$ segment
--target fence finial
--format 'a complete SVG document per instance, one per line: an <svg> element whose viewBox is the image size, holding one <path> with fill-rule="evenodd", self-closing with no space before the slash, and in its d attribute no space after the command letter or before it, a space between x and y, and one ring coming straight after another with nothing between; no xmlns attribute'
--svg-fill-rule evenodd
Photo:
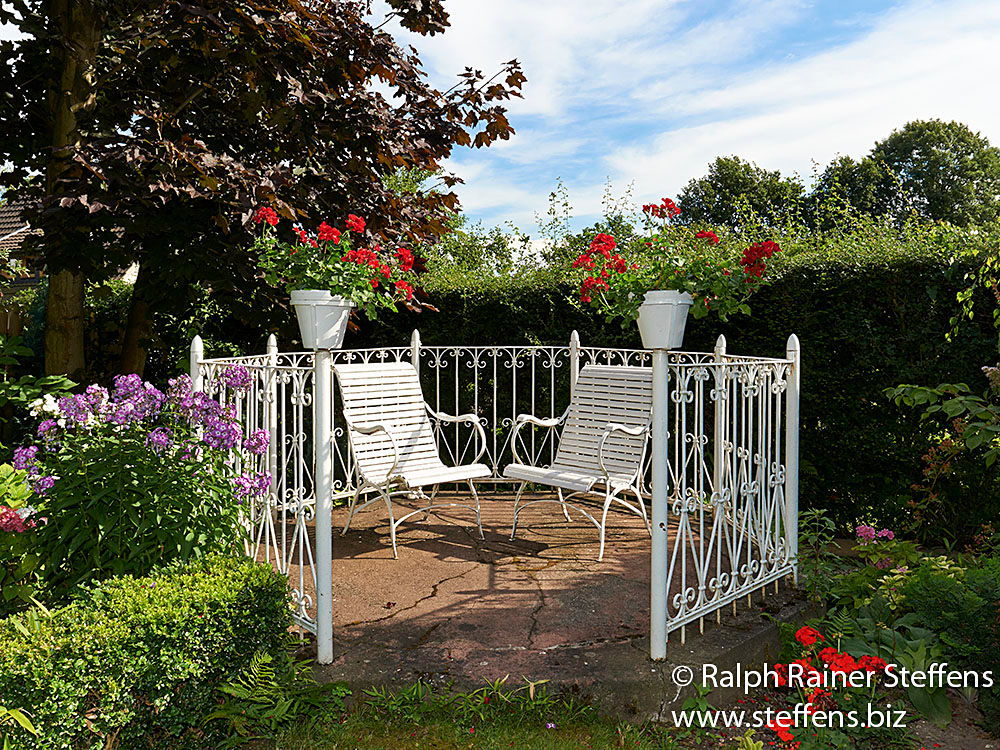
<svg viewBox="0 0 1000 750"><path fill-rule="evenodd" d="M191 378L193 391L202 391L203 379L200 365L204 358L204 347L202 338L198 335L195 335L191 342L190 351L190 360L189 373Z"/></svg>
<svg viewBox="0 0 1000 750"><path fill-rule="evenodd" d="M571 399L575 392L580 368L580 337L577 330L572 330L570 337L569 346L570 374L570 387Z"/></svg>
<svg viewBox="0 0 1000 750"><path fill-rule="evenodd" d="M418 329L414 329L411 335L411 342L410 346L411 350L411 363L419 375L420 368L420 353L421 341L419 331Z"/></svg>
<svg viewBox="0 0 1000 750"><path fill-rule="evenodd" d="M268 355L276 355L278 352L278 346L276 337L273 333L268 336L267 342L266 349Z"/></svg>
<svg viewBox="0 0 1000 750"><path fill-rule="evenodd" d="M717 339L714 351L717 359L719 359L726 354L727 350L727 341L724 335L720 334Z"/></svg>

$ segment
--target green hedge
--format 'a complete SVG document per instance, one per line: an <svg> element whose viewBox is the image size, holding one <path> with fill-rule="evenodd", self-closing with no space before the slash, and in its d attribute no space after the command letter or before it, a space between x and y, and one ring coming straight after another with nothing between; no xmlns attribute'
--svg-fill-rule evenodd
<svg viewBox="0 0 1000 750"><path fill-rule="evenodd" d="M713 318L689 321L684 348L710 352L718 335L725 334L730 352L766 356L783 356L788 335L795 332L802 342L803 366L801 420L801 504L828 509L843 527L862 521L905 527L910 485L920 480L927 436L916 415L894 406L882 390L903 383L967 382L976 390L986 389L981 367L997 360L997 335L992 325L990 300L984 298L977 315L950 344L945 337L957 308L955 298L967 266L953 260L952 252L928 240L924 245L883 248L826 247L801 249L778 271L773 284L754 296L751 315L722 324ZM389 316L348 336L344 346L405 345L413 328L419 328L424 344L567 344L571 331L578 329L584 346L641 346L634 324L624 329L573 303L573 288L544 274L527 275L519 281L475 281L433 291L434 302L442 312ZM995 477L974 486L953 487L955 507L963 510L950 531L961 537L996 515L998 486Z"/></svg>
<svg viewBox="0 0 1000 750"><path fill-rule="evenodd" d="M286 579L265 566L244 558L212 556L195 563L165 568L146 578L119 577L100 585L76 601L51 613L51 618L21 615L0 622L0 704L25 709L40 734L37 738L17 735L13 746L27 748L174 748L214 746L197 724L212 704L214 688L243 669L258 651L274 653L284 645L290 620Z"/></svg>

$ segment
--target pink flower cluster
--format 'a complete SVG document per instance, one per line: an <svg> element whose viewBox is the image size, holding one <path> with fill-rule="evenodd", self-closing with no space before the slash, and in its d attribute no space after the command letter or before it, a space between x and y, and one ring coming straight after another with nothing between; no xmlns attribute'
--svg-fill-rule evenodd
<svg viewBox="0 0 1000 750"><path fill-rule="evenodd" d="M35 528L36 524L31 517L34 511L30 508L26 508L18 510L4 506L0 506L0 531L11 533L23 533L28 530Z"/></svg>
<svg viewBox="0 0 1000 750"><path fill-rule="evenodd" d="M867 525L858 525L855 530L858 542L862 545L870 544L878 540L892 541L894 538L894 532L888 529L883 529L877 532L875 528Z"/></svg>

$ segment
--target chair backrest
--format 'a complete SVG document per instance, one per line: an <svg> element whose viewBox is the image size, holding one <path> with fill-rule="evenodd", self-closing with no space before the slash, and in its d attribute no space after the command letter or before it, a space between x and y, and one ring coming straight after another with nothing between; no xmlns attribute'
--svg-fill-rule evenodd
<svg viewBox="0 0 1000 750"><path fill-rule="evenodd" d="M648 367L586 365L580 371L567 415L553 467L570 467L600 475L599 450L601 438L610 423L616 423L631 428L649 426L652 406L652 369ZM604 447L605 466L611 474L632 476L640 470L647 442L647 435L631 436L616 431L607 440Z"/></svg>
<svg viewBox="0 0 1000 750"><path fill-rule="evenodd" d="M398 470L438 467L441 463L416 370L407 362L346 364L334 366L342 397L344 416L349 424L362 426L383 424L393 433L399 453ZM383 431L368 435L349 428L349 435L356 464L363 476L380 481L384 479L393 462L392 443Z"/></svg>

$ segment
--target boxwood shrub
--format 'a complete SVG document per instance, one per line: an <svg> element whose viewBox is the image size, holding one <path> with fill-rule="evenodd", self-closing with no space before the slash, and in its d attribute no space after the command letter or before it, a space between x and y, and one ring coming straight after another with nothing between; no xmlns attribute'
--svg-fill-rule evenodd
<svg viewBox="0 0 1000 750"><path fill-rule="evenodd" d="M35 610L0 621L0 704L25 709L40 734L33 738L24 733L13 737L15 748L194 748L215 746L198 724L212 703L214 688L244 668L258 651L274 653L284 646L290 621L286 578L246 558L211 556L195 562L163 568L146 578L118 577L105 582L47 616Z"/></svg>

